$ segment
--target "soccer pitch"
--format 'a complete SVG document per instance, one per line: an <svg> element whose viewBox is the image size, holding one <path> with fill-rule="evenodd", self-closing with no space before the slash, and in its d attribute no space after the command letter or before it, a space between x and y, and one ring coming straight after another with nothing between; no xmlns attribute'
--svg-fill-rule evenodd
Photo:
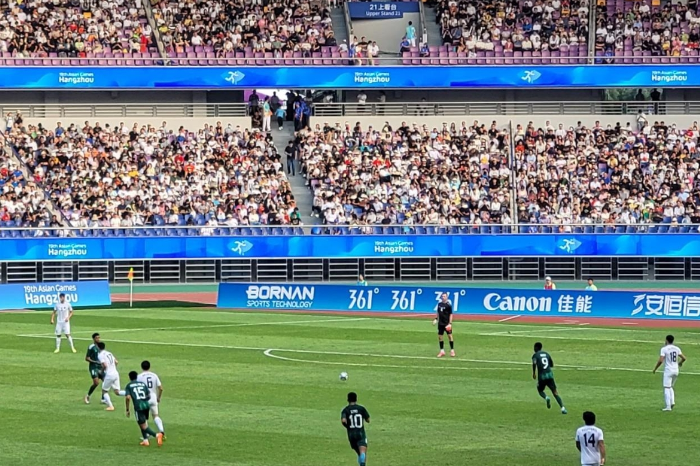
<svg viewBox="0 0 700 466"><path fill-rule="evenodd" d="M392 318L292 313L244 313L192 307L78 310L71 323L78 353L73 355L64 339L61 353L56 355L49 312L0 313L0 464L111 465L168 465L329 466L358 464L339 419L348 391L356 391L373 418L368 428L368 466L509 465L532 466L580 464L573 438L584 410L595 410L608 447L608 464L624 466L692 465L700 402L700 334L690 329L599 328L587 326L460 322L454 323L457 358L436 359L438 339L430 318ZM113 397L117 411L105 412L96 393L88 406L81 401L91 383L84 357L92 333L96 331L118 359L122 385L145 358L165 384L161 413L168 439L163 447L140 448L136 421L125 417L123 399ZM676 411L664 414L661 375L651 373L666 334L675 333L677 343L689 359L676 384ZM570 415L561 415L555 404L549 411L535 389L530 362L533 343L539 339L555 361L555 379ZM348 382L338 381L341 370L349 373Z"/></svg>

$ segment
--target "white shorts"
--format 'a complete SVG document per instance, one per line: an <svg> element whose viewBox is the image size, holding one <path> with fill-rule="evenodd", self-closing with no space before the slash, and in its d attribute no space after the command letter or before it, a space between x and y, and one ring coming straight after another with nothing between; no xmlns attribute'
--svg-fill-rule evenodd
<svg viewBox="0 0 700 466"><path fill-rule="evenodd" d="M149 399L149 408L153 416L156 417L159 415L158 407L159 407L157 400L153 399Z"/></svg>
<svg viewBox="0 0 700 466"><path fill-rule="evenodd" d="M55 334L59 336L62 334L67 335L71 334L70 333L70 322L57 322L56 327Z"/></svg>
<svg viewBox="0 0 700 466"><path fill-rule="evenodd" d="M120 382L119 375L112 375L106 374L102 386L102 390L106 391L113 390L120 390Z"/></svg>
<svg viewBox="0 0 700 466"><path fill-rule="evenodd" d="M674 386L678 376L678 373L664 373L663 378L663 386L666 388L671 388Z"/></svg>

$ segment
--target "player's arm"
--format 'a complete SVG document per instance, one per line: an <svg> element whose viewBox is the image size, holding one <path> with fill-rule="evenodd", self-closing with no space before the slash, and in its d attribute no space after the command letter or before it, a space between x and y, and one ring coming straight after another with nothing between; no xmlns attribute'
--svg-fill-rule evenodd
<svg viewBox="0 0 700 466"><path fill-rule="evenodd" d="M73 316L74 313L73 310L72 306L69 305L69 314L66 320L66 322L69 322Z"/></svg>
<svg viewBox="0 0 700 466"><path fill-rule="evenodd" d="M129 417L130 417L130 406L131 396L127 394L125 397L126 412L126 416Z"/></svg>
<svg viewBox="0 0 700 466"><path fill-rule="evenodd" d="M603 439L598 440L599 453L600 451L601 461L599 465L604 466L606 462L606 453L605 444Z"/></svg>
<svg viewBox="0 0 700 466"><path fill-rule="evenodd" d="M658 369L664 362L664 355L660 356L653 370L653 373L655 373Z"/></svg>
<svg viewBox="0 0 700 466"><path fill-rule="evenodd" d="M579 440L576 440L576 446L579 452L581 451L581 444Z"/></svg>
<svg viewBox="0 0 700 466"><path fill-rule="evenodd" d="M533 380L536 380L536 367L537 367L536 363L535 358L533 358L532 363L532 376Z"/></svg>
<svg viewBox="0 0 700 466"><path fill-rule="evenodd" d="M55 318L57 311L56 307L54 307L53 311L52 311L50 323L53 324L55 323Z"/></svg>
<svg viewBox="0 0 700 466"><path fill-rule="evenodd" d="M449 320L449 324L451 327L453 320L453 314L452 307L450 304L450 311Z"/></svg>
<svg viewBox="0 0 700 466"><path fill-rule="evenodd" d="M159 384L157 387L157 402L160 403L163 391L164 391L162 384Z"/></svg>
<svg viewBox="0 0 700 466"><path fill-rule="evenodd" d="M679 363L679 367L681 367L687 360L687 359L681 352L679 355L680 360Z"/></svg>

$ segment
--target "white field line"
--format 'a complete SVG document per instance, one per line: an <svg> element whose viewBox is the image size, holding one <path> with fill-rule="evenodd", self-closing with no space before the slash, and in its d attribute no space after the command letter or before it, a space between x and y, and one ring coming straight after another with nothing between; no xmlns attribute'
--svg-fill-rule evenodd
<svg viewBox="0 0 700 466"><path fill-rule="evenodd" d="M499 320L498 322L502 323L505 322L513 320L522 316L518 315L515 315L513 316L507 317Z"/></svg>
<svg viewBox="0 0 700 466"><path fill-rule="evenodd" d="M518 338L536 338L540 337L546 339L585 341L616 342L619 343L634 343L655 344L662 346L663 342L659 340L622 339L604 338L589 338L581 337L559 336L542 336L537 330L533 330L529 334L517 333L505 333L501 332L497 333L478 333L479 336L509 337ZM685 341L677 344L681 346L700 346L700 342L689 342ZM573 328L570 330L598 330L590 327L584 327L582 328Z"/></svg>
<svg viewBox="0 0 700 466"><path fill-rule="evenodd" d="M594 330L594 328L568 327L562 327L539 329L535 327L532 327L528 330L509 331L491 332L483 332L478 334L481 336L492 336L509 335L528 334L546 332L562 332L573 331L590 330Z"/></svg>
<svg viewBox="0 0 700 466"><path fill-rule="evenodd" d="M279 355L270 356L270 353L275 352L318 355L329 355L365 358L369 357L405 360L430 360L435 361L436 357L401 355L395 355L323 351L292 349L281 349L254 347L184 343L129 340L110 340L111 343L139 344L146 345L205 348L267 352L266 356L274 357ZM558 370L610 371L634 372L649 373L648 369L625 368L557 364ZM520 361L471 359L457 358L456 361L490 365L497 364L523 366L531 367L531 362ZM301 359L293 362L336 365L342 364L347 366L360 364L368 366L364 363L349 363L312 361ZM51 339L56 338L52 335L48 336L38 335L20 335L21 337ZM700 376L700 372L684 372L684 375ZM92 341L88 338L73 338L79 341ZM451 366L435 366L439 368L446 369ZM399 368L408 367L400 365L395 365ZM391 367L389 364L381 367ZM490 368L490 370L497 370L497 368ZM473 370L475 368L464 368Z"/></svg>
<svg viewBox="0 0 700 466"><path fill-rule="evenodd" d="M108 335L112 333L117 333L143 331L181 330L188 329L206 329L255 326L280 325L288 325L314 323L337 322L356 321L369 320L368 316L361 318L342 318L306 320L248 323L215 324L192 326L164 327L127 328L104 330L103 335ZM21 337L30 337L53 336L53 333L47 333L45 334L31 334L17 335ZM76 332L73 334L90 334L93 332Z"/></svg>
<svg viewBox="0 0 700 466"><path fill-rule="evenodd" d="M284 361L328 365L338 365L346 367L368 367L387 368L410 369L452 370L475 370L475 367L458 367L441 365L431 366L399 365L343 362L325 361L303 359L289 358L272 353L275 352L290 352L293 350L285 350L267 349L262 353L268 357ZM506 370L524 370L519 368L503 368L485 367L477 370L497 370L501 371ZM433 360L436 358L424 358Z"/></svg>

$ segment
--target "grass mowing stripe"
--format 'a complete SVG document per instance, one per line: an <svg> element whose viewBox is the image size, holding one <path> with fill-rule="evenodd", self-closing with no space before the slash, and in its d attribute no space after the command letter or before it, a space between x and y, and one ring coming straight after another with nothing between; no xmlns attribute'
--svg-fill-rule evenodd
<svg viewBox="0 0 700 466"><path fill-rule="evenodd" d="M505 333L501 332L493 333L479 333L478 336L500 337L523 338L536 338L540 337L550 340L585 341L605 342L624 343L634 343L662 345L658 340L623 339L601 338L569 337L571 336L542 336L539 331L534 330L528 334L517 333ZM676 343L680 346L700 346L700 342L692 342L685 341ZM593 328L585 327L586 330L596 330Z"/></svg>

